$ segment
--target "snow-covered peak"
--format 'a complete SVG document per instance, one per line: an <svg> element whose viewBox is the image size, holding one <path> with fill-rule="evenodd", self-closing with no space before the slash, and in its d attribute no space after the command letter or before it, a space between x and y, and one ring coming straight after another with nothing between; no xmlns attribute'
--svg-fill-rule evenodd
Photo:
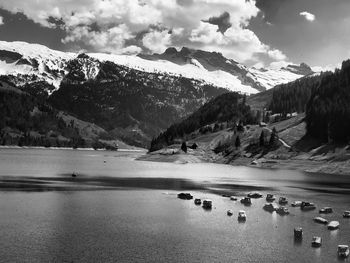
<svg viewBox="0 0 350 263"><path fill-rule="evenodd" d="M243 84L237 77L227 72L221 70L209 71L200 66L199 61L192 61L192 63L181 65L165 60L148 60L137 56L119 55L114 55L98 53L89 53L88 55L101 61L110 61L120 65L146 72L153 73L165 73L170 75L179 76L201 80L216 86L225 88L229 90L243 93L254 94L259 91L248 85Z"/></svg>
<svg viewBox="0 0 350 263"><path fill-rule="evenodd" d="M94 80L97 76L100 71L101 64L100 61L91 57L86 54L82 53L83 54L79 54L76 58L70 60L66 66L65 70L66 69L68 73L65 77L67 79L82 82L84 82L88 80Z"/></svg>
<svg viewBox="0 0 350 263"><path fill-rule="evenodd" d="M76 56L78 54L68 52L64 52L51 49L43 45L39 44L34 44L20 41L8 42L4 41L0 41L0 50L6 50L16 52L26 57L31 57L33 58L40 57L44 59L64 59L68 60Z"/></svg>
<svg viewBox="0 0 350 263"><path fill-rule="evenodd" d="M247 85L256 90L261 91L272 88L276 85L292 81L309 74L313 73L310 67L303 63L299 65L289 65L285 68L275 70L271 69L261 69L249 68L231 59L225 58L221 53L215 52L209 52L201 50L195 50L186 48L182 48L179 52L174 48L168 48L163 54L143 55L138 55L141 57L150 61L167 61L178 65L185 66L192 64L202 69L203 73L205 72L206 78L213 74L213 71L220 79L215 83L223 81L221 80L228 75L222 73L228 73L241 83L237 84L237 81L233 82L240 89L244 89Z"/></svg>
<svg viewBox="0 0 350 263"><path fill-rule="evenodd" d="M232 91L237 91L242 93L253 94L263 90L271 88L276 85L294 80L304 76L309 69L307 65L303 64L296 66L292 65L278 70L269 69L265 70L249 68L231 59L227 59L220 53L182 48L179 52L174 48L169 48L162 54L132 56L128 55L117 55L102 53L89 53L85 55L69 52L64 52L50 49L42 45L23 42L12 42L0 41L0 75L34 75L40 80L44 80L58 88L63 79L67 79L67 75L71 74L76 79L83 81L96 78L99 73L101 63L107 61L141 71L152 73L161 73L195 79L202 82L225 88Z"/></svg>
<svg viewBox="0 0 350 263"><path fill-rule="evenodd" d="M16 41L17 42L12 42L0 41L0 75L33 75L37 76L39 80L44 80L58 88L65 74L65 68L68 61L76 56L76 54L67 52L63 52L50 49L42 45Z"/></svg>
<svg viewBox="0 0 350 263"><path fill-rule="evenodd" d="M249 76L257 82L259 83L267 89L270 89L277 85L287 83L295 80L304 76L304 75L294 73L288 70L282 69L277 70L269 69L262 69L250 68L249 71Z"/></svg>

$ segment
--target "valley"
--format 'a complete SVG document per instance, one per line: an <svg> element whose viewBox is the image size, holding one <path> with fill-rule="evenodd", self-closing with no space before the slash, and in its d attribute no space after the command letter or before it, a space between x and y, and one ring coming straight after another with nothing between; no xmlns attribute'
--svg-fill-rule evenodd
<svg viewBox="0 0 350 263"><path fill-rule="evenodd" d="M350 257L350 104L349 0L324 1L223 0L94 0L88 1L58 0L0 0L0 262L136 262L205 262L272 263L347 262Z"/></svg>
<svg viewBox="0 0 350 263"><path fill-rule="evenodd" d="M77 54L51 50L40 45L17 42L12 43L0 41L1 70L0 93L2 100L1 145L88 148L129 149L150 148L152 153L141 158L145 159L184 162L200 162L204 161L275 168L282 167L321 172L347 173L348 163L347 144L343 142L330 144L319 138L308 136L307 129L309 123L305 112L308 101L323 79L332 77L331 72L315 73L306 64L290 65L277 71L249 68L216 52L209 52L184 48L180 50L169 48L162 54L132 56L89 53ZM178 150L184 140L190 145L197 143L200 147L195 150L189 149L187 155ZM278 140L270 145L272 130ZM206 113L198 115L198 109ZM11 109L16 103L20 107ZM261 143L262 132L265 143ZM239 136L239 146L235 145Z"/></svg>
<svg viewBox="0 0 350 263"><path fill-rule="evenodd" d="M107 146L114 148L118 145L148 148L151 140L172 124L184 119L208 101L224 93L233 91L245 94L253 94L270 88L277 84L286 82L314 73L306 64L292 65L279 70L268 70L249 68L216 52L209 52L184 48L179 51L171 47L162 54L131 56L96 53L78 54L53 50L41 45L22 42L10 42L0 41L0 63L1 95L3 99L13 97L21 101L20 111L13 111L9 102L3 102L2 121L0 125L2 145L16 145L56 147L86 147L99 148ZM40 129L34 125L39 120L47 125ZM71 116L62 119L60 115ZM79 123L84 123L84 129ZM68 126L69 131L63 126ZM49 114L48 118L43 116Z"/></svg>
<svg viewBox="0 0 350 263"><path fill-rule="evenodd" d="M224 108L229 106L218 99L212 101L210 107L214 109L224 109L220 111L210 110L210 117L218 121L212 123L207 116L207 110L204 106L181 123L170 127L156 139L152 141L151 152L148 157L142 157L143 160L163 160L179 162L205 161L237 165L242 165L265 168L292 169L308 172L339 174L349 174L350 168L350 156L348 118L348 103L346 99L349 95L348 87L349 61L344 61L341 69L334 73L326 72L317 76L305 77L289 83L277 86L273 89L253 95L247 98L241 96L235 116L226 117ZM184 141L189 146L195 143L199 147L195 150L189 149L187 153L179 149ZM247 118L238 113L248 107L251 115ZM184 136L177 135L187 128ZM339 98L339 89L344 96ZM313 104L311 100L316 100L318 105ZM186 154L191 157L186 161Z"/></svg>

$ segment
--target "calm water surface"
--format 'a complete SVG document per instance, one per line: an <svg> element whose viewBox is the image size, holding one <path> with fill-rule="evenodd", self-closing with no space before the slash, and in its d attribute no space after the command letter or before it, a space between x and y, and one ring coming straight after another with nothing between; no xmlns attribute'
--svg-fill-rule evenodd
<svg viewBox="0 0 350 263"><path fill-rule="evenodd" d="M337 258L337 244L350 244L350 219L342 219L342 211L350 209L350 178L345 176L313 175L293 171L267 170L211 164L177 164L146 162L133 160L141 153L34 149L0 149L0 262L7 262L349 262ZM263 211L264 198L255 200L250 208L221 196L222 193L241 196L257 189L264 194L269 193L286 196L291 200L308 200L316 203L317 207L332 206L335 213L323 216L330 220L339 220L341 229L330 232L325 226L314 223L311 219L317 215L317 211L302 212L297 208L290 208L291 215L281 216ZM178 200L175 195L182 190L190 191L196 197L213 199L214 208L210 211L205 211L190 201ZM301 243L294 242L293 229L296 225L304 228L304 237ZM311 239L315 234L323 238L322 248L311 248ZM242 209L247 210L247 223L237 223L237 212ZM234 210L234 216L228 217L225 212L229 209ZM78 178L71 178L72 172L77 172Z"/></svg>

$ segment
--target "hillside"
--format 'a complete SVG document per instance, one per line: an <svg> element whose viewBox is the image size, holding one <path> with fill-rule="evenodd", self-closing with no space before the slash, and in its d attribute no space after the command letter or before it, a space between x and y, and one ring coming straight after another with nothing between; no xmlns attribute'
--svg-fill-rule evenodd
<svg viewBox="0 0 350 263"><path fill-rule="evenodd" d="M279 169L293 169L305 172L319 173L340 174L350 175L350 146L342 144L324 144L318 140L306 137L306 123L304 122L305 114L300 115L280 122L274 123L262 128L258 125L246 125L243 131L237 131L231 127L215 130L207 131L203 133L199 130L194 131L190 135L183 138L187 145L187 152L181 151L181 146L182 140L177 140L172 144L164 148L157 151L151 152L138 159L146 161L173 162L180 163L212 162L232 165ZM270 143L272 131L275 127L277 131L277 138L273 144ZM262 131L264 135L264 145L260 145L260 138ZM236 146L237 137L240 137L240 146ZM196 149L189 148L194 144L198 146Z"/></svg>
<svg viewBox="0 0 350 263"><path fill-rule="evenodd" d="M305 64L288 66L279 70L248 68L233 60L228 59L219 53L183 48L180 52L171 47L163 54L132 56L95 53L90 54L55 51L41 45L18 42L10 42L0 41L0 74L13 86L36 97L41 103L45 103L57 111L61 111L83 121L97 125L106 131L111 138L121 140L129 144L147 148L152 139L172 124L184 119L208 101L228 91L236 91L242 94L251 94L270 88L274 85L287 82L311 74L312 70Z"/></svg>
<svg viewBox="0 0 350 263"><path fill-rule="evenodd" d="M177 161L181 162L202 161L208 161L239 165L247 165L274 168L297 169L304 171L345 174L349 174L350 168L349 124L350 78L350 61L344 61L340 70L305 77L290 83L277 86L273 89L249 96L246 100L249 110L249 114L255 121L243 126L236 123L227 124L224 119L219 119L216 110L210 109L215 118L205 124L193 120L201 120L195 113L186 120L190 120L175 124L157 138L156 142L161 142L163 149L155 148L150 150L157 150L142 159ZM176 133L175 139L170 140L173 128L181 131L180 127L191 127L192 128L182 133ZM187 146L195 144L198 148L189 149L185 152L180 149L183 148L182 142L186 142ZM225 103L220 105L221 109L231 106L231 102L223 99ZM262 119L268 123L253 124ZM238 114L239 110L237 108L233 110ZM188 123L195 123L196 125L189 126ZM189 160L185 156L190 156Z"/></svg>
<svg viewBox="0 0 350 263"><path fill-rule="evenodd" d="M308 135L312 137L320 139L324 142L335 143L350 143L350 60L342 62L342 67L334 72L323 77L317 89L314 89L306 106L306 119Z"/></svg>
<svg viewBox="0 0 350 263"><path fill-rule="evenodd" d="M151 142L150 151L155 151L172 144L177 140L184 140L182 139L199 129L201 129L201 133L205 133L208 129L210 131L215 130L222 129L224 123L226 123L226 127L229 125L233 126L237 123L242 126L245 123L252 123L256 122L251 113L250 107L245 104L245 97L237 93L228 93L217 97L204 105L184 120L171 126ZM215 123L214 127L208 126L213 124Z"/></svg>
<svg viewBox="0 0 350 263"><path fill-rule="evenodd" d="M38 96L34 88L30 89L22 90L6 80L0 80L0 145L33 146L58 147L67 147L76 148L80 147L109 148L113 148L117 146L124 148L130 148L130 146L123 144L121 141L115 140L102 128L92 123L85 122L58 110L52 107L47 101L44 95Z"/></svg>
<svg viewBox="0 0 350 263"><path fill-rule="evenodd" d="M99 63L98 72L94 80L85 80L84 73L81 69L80 64L92 64L96 61L86 55L70 61L68 67L69 71L63 80L60 88L49 97L49 102L56 108L71 113L86 121L95 123L122 140L130 144L147 148L151 139L174 122L178 121L194 111L207 101L227 91L210 85L204 85L200 81L158 73L147 73L135 70L109 62Z"/></svg>

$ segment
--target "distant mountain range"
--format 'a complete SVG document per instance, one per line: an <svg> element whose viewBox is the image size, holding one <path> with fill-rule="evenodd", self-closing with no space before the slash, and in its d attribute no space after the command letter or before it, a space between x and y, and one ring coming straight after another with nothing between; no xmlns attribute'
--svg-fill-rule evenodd
<svg viewBox="0 0 350 263"><path fill-rule="evenodd" d="M310 67L303 63L299 65L291 65L277 70L249 68L231 59L226 58L220 53L189 49L184 47L179 52L174 48L169 48L162 54L132 56L124 55L117 55L98 53L92 53L86 54L95 60L86 60L79 65L82 73L81 80L93 80L98 74L100 69L99 65L103 62L109 61L121 66L125 66L129 68L150 73L161 73L195 79L206 84L224 88L233 91L237 91L242 93L251 94L271 88L279 84L289 82L299 78L313 73ZM80 55L75 53L52 50L42 45L22 42L10 42L0 41L0 75L10 75L22 76L19 80L19 84L30 81L26 75L34 76L40 80L44 80L58 88L61 82L69 71L68 67L71 61Z"/></svg>
<svg viewBox="0 0 350 263"><path fill-rule="evenodd" d="M167 49L163 54L143 55L138 56L142 58L159 63L163 61L167 61L189 69L192 67L199 69L203 73L196 75L200 78L219 86L233 90L240 91L244 93L256 93L256 91L263 91L271 88L276 85L289 82L304 76L313 74L314 73L310 67L304 63L297 65L289 65L278 70L249 68L231 59L226 58L220 53L189 49L185 47L178 51L173 47ZM212 79L204 77L206 74L212 77ZM255 92L251 92L251 88L256 90ZM236 89L231 87L236 85Z"/></svg>
<svg viewBox="0 0 350 263"><path fill-rule="evenodd" d="M171 125L183 119L210 100L224 93L231 91L247 94L251 94L268 89L277 84L283 83L313 74L311 68L304 64L290 66L277 70L249 68L218 53L182 48L179 52L174 48L169 48L162 54L131 56L96 53L80 54L53 50L41 45L22 42L8 42L0 41L0 73L2 85L8 87L3 98L10 98L17 102L20 98L18 91L24 92L25 96L22 113L10 110L2 116L5 121L0 123L0 135L8 141L17 142L21 137L26 136L25 141L33 141L28 136L32 134L40 135L46 144L53 131L58 138L62 138L66 141L65 145L71 145L69 135L74 133L74 141L79 136L79 142L85 139L95 142L99 139L118 139L133 145L148 147L151 139ZM57 114L68 114L79 121L100 127L103 132L102 137L97 133L93 135L93 139L86 137L85 133L74 130L68 132ZM50 125L38 132L39 125L36 108L48 109ZM21 119L21 124L10 120L21 114L30 117ZM0 93L5 91L0 88ZM65 123L71 128L70 123ZM6 107L12 106L7 103ZM34 121L28 120L33 117ZM28 99L27 95L33 98Z"/></svg>

